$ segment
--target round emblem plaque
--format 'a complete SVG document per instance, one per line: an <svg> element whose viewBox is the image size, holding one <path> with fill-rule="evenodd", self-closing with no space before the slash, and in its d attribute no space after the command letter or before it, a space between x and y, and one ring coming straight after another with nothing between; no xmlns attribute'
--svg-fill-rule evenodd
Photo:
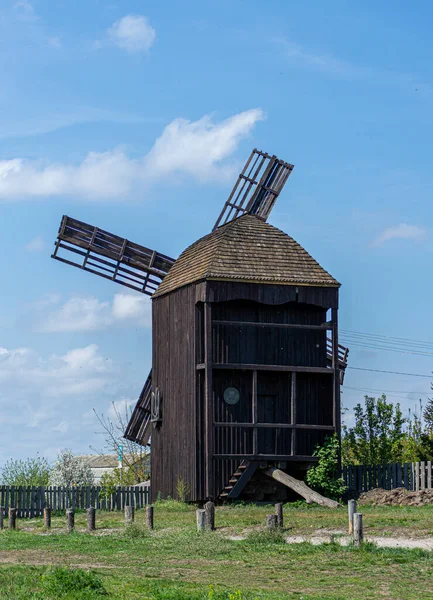
<svg viewBox="0 0 433 600"><path fill-rule="evenodd" d="M239 390L233 387L228 387L224 392L224 401L229 405L234 405L238 403L240 398L240 395Z"/></svg>

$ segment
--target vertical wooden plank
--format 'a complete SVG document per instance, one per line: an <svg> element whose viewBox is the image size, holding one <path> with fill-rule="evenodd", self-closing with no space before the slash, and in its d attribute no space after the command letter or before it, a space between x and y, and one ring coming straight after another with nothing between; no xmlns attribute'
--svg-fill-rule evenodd
<svg viewBox="0 0 433 600"><path fill-rule="evenodd" d="M391 489L398 487L397 484L397 465L398 464L394 463L392 465L392 487Z"/></svg>
<svg viewBox="0 0 433 600"><path fill-rule="evenodd" d="M397 466L397 487L400 488L402 487L402 466L400 462Z"/></svg>
<svg viewBox="0 0 433 600"><path fill-rule="evenodd" d="M421 463L417 462L415 464L415 491L419 491L420 481L420 464Z"/></svg>
<svg viewBox="0 0 433 600"><path fill-rule="evenodd" d="M403 482L404 488L408 490L410 489L409 482L409 465L408 463L404 463L403 468Z"/></svg>
<svg viewBox="0 0 433 600"><path fill-rule="evenodd" d="M421 490L425 490L426 480L425 474L426 476L425 469L425 461L421 461L420 464L420 488Z"/></svg>
<svg viewBox="0 0 433 600"><path fill-rule="evenodd" d="M257 392L257 370L252 371L252 420L253 424L257 424L258 420ZM258 431L257 427L254 427L253 432L253 454L256 455L258 454Z"/></svg>
<svg viewBox="0 0 433 600"><path fill-rule="evenodd" d="M213 475L214 463L213 457L214 451L213 403L212 366L212 311L210 302L205 302L204 307L205 351L205 431L206 435L205 452L205 468L206 478L205 489L207 498L214 498L214 479Z"/></svg>
<svg viewBox="0 0 433 600"><path fill-rule="evenodd" d="M296 376L296 372L292 372L291 377L291 424L295 426L297 422L297 391ZM296 430L294 426L291 431L291 455L294 456L296 455Z"/></svg>
<svg viewBox="0 0 433 600"><path fill-rule="evenodd" d="M427 462L427 489L432 489L432 464L430 460L428 461Z"/></svg>
<svg viewBox="0 0 433 600"><path fill-rule="evenodd" d="M340 374L338 352L338 312L337 308L332 308L331 311L332 335L332 365L334 373L333 376L333 423L339 439L341 438L341 415L340 392ZM339 460L341 465L341 454Z"/></svg>

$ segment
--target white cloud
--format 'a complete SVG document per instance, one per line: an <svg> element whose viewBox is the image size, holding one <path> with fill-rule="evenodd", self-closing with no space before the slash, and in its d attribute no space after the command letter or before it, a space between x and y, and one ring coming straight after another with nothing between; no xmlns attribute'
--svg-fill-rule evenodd
<svg viewBox="0 0 433 600"><path fill-rule="evenodd" d="M151 301L148 296L119 293L113 297L112 315L114 320L130 320L138 324L146 326L151 326Z"/></svg>
<svg viewBox="0 0 433 600"><path fill-rule="evenodd" d="M139 294L119 293L114 295L112 303L108 302L102 302L93 297L75 297L71 298L51 312L47 313L47 308L52 308L56 304L60 304L60 297L54 295L46 300L35 304L37 312L37 321L36 330L44 332L72 332L101 330L119 323L130 323L131 325L149 327L151 326L151 302L149 297Z"/></svg>
<svg viewBox="0 0 433 600"><path fill-rule="evenodd" d="M25 250L29 252L40 252L44 250L46 246L46 244L44 240L41 236L37 236L37 237L29 241L25 246Z"/></svg>
<svg viewBox="0 0 433 600"><path fill-rule="evenodd" d="M49 314L38 328L45 332L61 332L88 331L101 329L110 324L111 320L110 307L108 302L101 302L97 299L92 297L87 298L79 297L73 297L55 311Z"/></svg>
<svg viewBox="0 0 433 600"><path fill-rule="evenodd" d="M148 20L145 16L137 15L127 15L114 23L107 32L109 40L115 45L131 53L146 52L150 49L156 38L156 31L150 24Z"/></svg>
<svg viewBox="0 0 433 600"><path fill-rule="evenodd" d="M424 227L416 225L412 225L405 223L401 223L401 224L384 229L381 233L371 244L373 246L378 246L394 239L406 239L420 241L426 237L426 231Z"/></svg>
<svg viewBox="0 0 433 600"><path fill-rule="evenodd" d="M7 349L3 347L0 356L0 378L2 393L6 395L8 389L12 389L14 394L22 397L28 405L30 413L34 414L33 398L37 395L41 397L59 400L64 397L85 396L101 390L111 381L113 368L111 360L107 360L100 354L97 346L93 344L82 348L74 349L62 355L53 355L45 359L29 348Z"/></svg>
<svg viewBox="0 0 433 600"><path fill-rule="evenodd" d="M143 157L135 159L129 157L120 149L102 153L89 153L80 165L35 161L28 161L21 158L0 161L0 199L7 200L57 196L64 195L93 200L123 199L133 188L145 186L159 179L164 179L172 173L184 174L199 181L220 180L232 174L232 169L227 161L237 148L242 139L249 135L255 124L265 118L262 109L251 109L233 116L219 123L214 123L209 115L195 121L176 119L167 126L148 154Z"/></svg>
<svg viewBox="0 0 433 600"><path fill-rule="evenodd" d="M65 434L69 429L69 424L65 421L61 421L58 425L52 428L53 431L57 431L63 434Z"/></svg>

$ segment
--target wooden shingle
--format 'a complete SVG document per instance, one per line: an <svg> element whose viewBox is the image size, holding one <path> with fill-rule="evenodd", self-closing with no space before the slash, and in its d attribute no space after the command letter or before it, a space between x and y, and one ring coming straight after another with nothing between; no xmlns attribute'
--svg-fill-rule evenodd
<svg viewBox="0 0 433 600"><path fill-rule="evenodd" d="M244 215L219 228L188 247L179 257L163 280L153 297L157 297L194 282L209 279L255 282L259 283L339 287L340 285L309 253L292 238L282 231L253 215Z"/></svg>

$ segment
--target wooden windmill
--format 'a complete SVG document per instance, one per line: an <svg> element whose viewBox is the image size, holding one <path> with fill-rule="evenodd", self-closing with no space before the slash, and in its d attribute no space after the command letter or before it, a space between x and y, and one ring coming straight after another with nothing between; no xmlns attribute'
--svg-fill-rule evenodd
<svg viewBox="0 0 433 600"><path fill-rule="evenodd" d="M189 501L243 497L256 500L283 498L288 490L263 473L275 467L291 474L301 474L314 462L313 451L331 433L340 431L340 389L348 352L338 344L338 294L340 284L328 273L291 237L266 222L276 200L294 166L255 149L251 154L212 231L186 249L177 260L66 216L62 220L52 257L152 296L152 367L124 436L145 446L151 438L151 495L175 496L178 482L183 481Z"/></svg>

